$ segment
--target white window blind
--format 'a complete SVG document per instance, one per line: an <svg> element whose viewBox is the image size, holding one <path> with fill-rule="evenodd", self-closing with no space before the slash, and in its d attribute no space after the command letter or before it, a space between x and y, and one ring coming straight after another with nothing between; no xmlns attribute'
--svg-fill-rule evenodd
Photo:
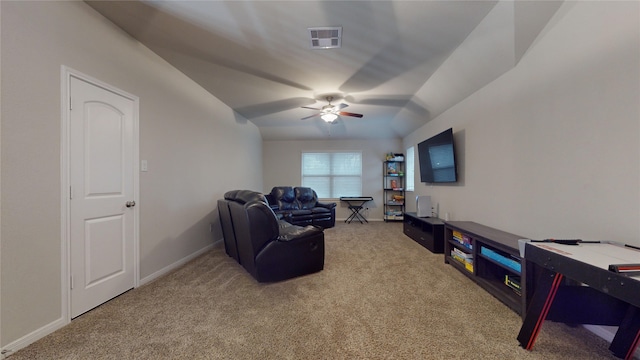
<svg viewBox="0 0 640 360"><path fill-rule="evenodd" d="M406 169L405 177L406 185L406 191L414 191L414 181L415 177L414 166L414 147L412 146L406 149L406 157L405 161Z"/></svg>
<svg viewBox="0 0 640 360"><path fill-rule="evenodd" d="M342 196L362 196L362 154L359 152L313 152L313 153L302 153L302 186L311 188L315 190L319 198L339 198Z"/></svg>

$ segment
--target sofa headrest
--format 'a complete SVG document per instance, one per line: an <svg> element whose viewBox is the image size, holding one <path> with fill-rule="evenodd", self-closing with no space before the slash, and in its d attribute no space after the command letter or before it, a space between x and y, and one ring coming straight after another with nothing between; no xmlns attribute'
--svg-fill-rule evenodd
<svg viewBox="0 0 640 360"><path fill-rule="evenodd" d="M288 202L292 202L295 200L295 196L293 187L289 186L275 186L277 187L273 187L270 194L272 195L275 200L280 201Z"/></svg>
<svg viewBox="0 0 640 360"><path fill-rule="evenodd" d="M318 200L315 192L313 189L306 187L295 187L295 196L298 202L301 209L310 209L316 206Z"/></svg>
<svg viewBox="0 0 640 360"><path fill-rule="evenodd" d="M243 204L254 201L258 201L266 203L267 202L263 193L248 190L236 190L225 193L225 199L237 202Z"/></svg>
<svg viewBox="0 0 640 360"><path fill-rule="evenodd" d="M300 201L310 201L314 199L317 199L317 196L314 190L308 187L296 187L295 190L295 194L296 198Z"/></svg>
<svg viewBox="0 0 640 360"><path fill-rule="evenodd" d="M226 192L224 195L224 199L229 200L234 200L238 191L241 191L239 190L233 190Z"/></svg>

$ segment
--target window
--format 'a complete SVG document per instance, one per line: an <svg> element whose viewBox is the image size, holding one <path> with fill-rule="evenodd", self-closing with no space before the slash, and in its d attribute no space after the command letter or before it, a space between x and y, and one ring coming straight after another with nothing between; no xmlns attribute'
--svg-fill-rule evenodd
<svg viewBox="0 0 640 360"><path fill-rule="evenodd" d="M302 153L302 186L311 188L315 190L319 198L339 198L342 196L362 196L362 156L361 152L310 152L308 153Z"/></svg>
<svg viewBox="0 0 640 360"><path fill-rule="evenodd" d="M408 148L407 147L406 152L405 165L406 171L405 175L406 187L406 191L414 191L414 180L415 176L414 165L414 147L412 146Z"/></svg>

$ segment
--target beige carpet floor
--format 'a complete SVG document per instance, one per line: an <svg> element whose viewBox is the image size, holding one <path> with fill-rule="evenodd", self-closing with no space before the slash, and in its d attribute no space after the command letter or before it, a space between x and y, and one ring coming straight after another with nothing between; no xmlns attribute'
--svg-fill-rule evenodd
<svg viewBox="0 0 640 360"><path fill-rule="evenodd" d="M225 253L221 245L172 273L152 283L130 291L74 320L67 326L12 355L10 359L360 359L612 359L606 342L581 327L545 322L533 351L522 350L516 339L521 323L519 316L452 267L444 264L442 255L432 254L404 235L401 223L340 224L325 231L326 247L325 269L318 273L273 284L259 284Z"/></svg>

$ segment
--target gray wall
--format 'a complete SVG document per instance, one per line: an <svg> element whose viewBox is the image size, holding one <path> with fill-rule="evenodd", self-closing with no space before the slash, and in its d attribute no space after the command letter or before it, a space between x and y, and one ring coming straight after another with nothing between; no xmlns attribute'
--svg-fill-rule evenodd
<svg viewBox="0 0 640 360"><path fill-rule="evenodd" d="M439 208L440 218L448 212L451 220L471 220L530 238L576 238L618 241L640 245L640 27L638 2L565 2L514 68L404 139L405 146L412 145L453 126L460 163L461 181L458 185L428 185L420 182L416 175L416 195L430 195Z"/></svg>
<svg viewBox="0 0 640 360"><path fill-rule="evenodd" d="M361 151L363 157L362 162L363 196L370 196L375 199L365 204L370 210L362 212L369 220L383 220L382 162L388 152L403 152L401 139L377 139L370 140L284 141L264 141L263 146L264 185L263 192L270 192L273 186L301 186L301 155L303 151ZM346 204L334 199L330 201L337 202L336 219L346 219L351 213Z"/></svg>
<svg viewBox="0 0 640 360"><path fill-rule="evenodd" d="M65 65L140 97L140 158L148 161L149 171L140 174L140 275L143 280L157 274L222 237L218 222L216 200L233 187L262 188L262 179L253 175L262 172L261 137L256 127L249 122L237 123L231 110L181 73L103 18L83 2L11 2L1 1L2 46L1 61L2 80L1 169L1 215L2 219L1 238L1 344L4 346L62 320L61 282L61 66ZM214 234L209 231L209 222L216 224Z"/></svg>

